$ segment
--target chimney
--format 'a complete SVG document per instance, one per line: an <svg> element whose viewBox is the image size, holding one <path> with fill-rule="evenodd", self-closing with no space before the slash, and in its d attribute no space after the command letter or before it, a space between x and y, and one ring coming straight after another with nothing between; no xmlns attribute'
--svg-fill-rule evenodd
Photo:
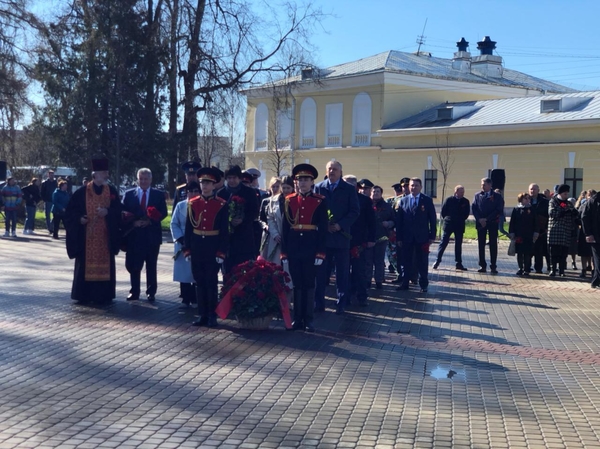
<svg viewBox="0 0 600 449"><path fill-rule="evenodd" d="M501 78L503 73L502 61L502 57L492 54L496 47L496 42L491 40L489 36L485 36L484 40L478 42L477 48L480 50L480 55L473 58L471 64L471 72L477 75L488 78Z"/></svg>
<svg viewBox="0 0 600 449"><path fill-rule="evenodd" d="M469 44L463 36L460 41L456 43L458 50L454 55L452 62L452 68L458 70L462 72L470 72L471 64L471 54L467 50Z"/></svg>

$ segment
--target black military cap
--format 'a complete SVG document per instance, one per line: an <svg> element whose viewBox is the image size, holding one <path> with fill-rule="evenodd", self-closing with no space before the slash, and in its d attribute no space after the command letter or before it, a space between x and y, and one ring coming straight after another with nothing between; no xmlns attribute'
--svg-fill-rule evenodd
<svg viewBox="0 0 600 449"><path fill-rule="evenodd" d="M225 177L225 176L224 172L217 167L213 166L211 168L217 172L218 172L221 178Z"/></svg>
<svg viewBox="0 0 600 449"><path fill-rule="evenodd" d="M402 187L403 186L399 183L397 183L390 186L395 190L400 190Z"/></svg>
<svg viewBox="0 0 600 449"><path fill-rule="evenodd" d="M315 180L318 176L318 172L316 168L310 164L302 163L304 164L299 164L294 167L292 171L292 175L294 179L298 179L300 177L309 177Z"/></svg>
<svg viewBox="0 0 600 449"><path fill-rule="evenodd" d="M234 176L240 178L242 177L242 173L241 168L237 165L232 165L225 173L225 177Z"/></svg>
<svg viewBox="0 0 600 449"><path fill-rule="evenodd" d="M196 161L187 161L181 165L181 168L184 173L189 175L196 174L198 170L202 167L200 163Z"/></svg>
<svg viewBox="0 0 600 449"><path fill-rule="evenodd" d="M370 188L374 187L374 184L368 179L364 179L366 178L359 180L357 184L362 188Z"/></svg>
<svg viewBox="0 0 600 449"><path fill-rule="evenodd" d="M254 178L260 178L261 174L259 170L255 168L249 168L245 171L248 173Z"/></svg>
<svg viewBox="0 0 600 449"><path fill-rule="evenodd" d="M249 172L245 170L241 172L241 176L240 177L242 181L243 182L247 182L252 183L254 178L250 172L249 174Z"/></svg>
<svg viewBox="0 0 600 449"><path fill-rule="evenodd" d="M214 183L218 183L220 181L221 177L218 171L217 170L210 167L205 167L198 170L198 175L199 181L210 181Z"/></svg>
<svg viewBox="0 0 600 449"><path fill-rule="evenodd" d="M400 185L403 186L409 184L410 180L410 178L406 177L405 177L400 180Z"/></svg>

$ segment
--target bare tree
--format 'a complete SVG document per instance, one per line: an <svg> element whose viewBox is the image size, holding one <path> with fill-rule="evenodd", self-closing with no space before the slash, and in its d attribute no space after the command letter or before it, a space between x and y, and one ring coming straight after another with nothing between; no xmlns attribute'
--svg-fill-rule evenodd
<svg viewBox="0 0 600 449"><path fill-rule="evenodd" d="M450 143L450 135L449 130L446 130L445 134L441 135L436 132L435 137L436 148L435 153L435 159L432 164L433 168L437 170L442 175L442 192L441 197L442 205L445 200L448 179L455 161L455 154ZM438 234L441 235L442 226L438 226Z"/></svg>

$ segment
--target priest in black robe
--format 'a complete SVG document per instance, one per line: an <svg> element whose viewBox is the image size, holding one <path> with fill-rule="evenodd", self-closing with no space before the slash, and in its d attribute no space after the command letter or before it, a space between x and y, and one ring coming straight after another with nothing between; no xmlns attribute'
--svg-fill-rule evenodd
<svg viewBox="0 0 600 449"><path fill-rule="evenodd" d="M115 256L119 253L120 239L121 205L116 189L108 184L108 159L95 159L91 162L93 166L92 181L74 193L66 209L65 219L67 252L70 259L75 259L74 275L71 298L82 304L109 304L116 295L116 283Z"/></svg>

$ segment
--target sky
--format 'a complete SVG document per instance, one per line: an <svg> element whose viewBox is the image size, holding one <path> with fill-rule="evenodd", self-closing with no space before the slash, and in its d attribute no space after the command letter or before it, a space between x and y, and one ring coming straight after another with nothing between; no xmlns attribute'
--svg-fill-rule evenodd
<svg viewBox="0 0 600 449"><path fill-rule="evenodd" d="M317 65L323 68L356 60L390 50L415 52L418 46L416 42L419 36L425 36L421 51L431 52L433 57L452 58L458 41L463 37L470 43L469 50L473 56L478 55L477 42L488 36L497 43L495 53L503 58L504 67L522 72L580 90L600 90L600 0L478 0L447 1L441 0L312 0L328 14L311 38L318 49L313 56Z"/></svg>

